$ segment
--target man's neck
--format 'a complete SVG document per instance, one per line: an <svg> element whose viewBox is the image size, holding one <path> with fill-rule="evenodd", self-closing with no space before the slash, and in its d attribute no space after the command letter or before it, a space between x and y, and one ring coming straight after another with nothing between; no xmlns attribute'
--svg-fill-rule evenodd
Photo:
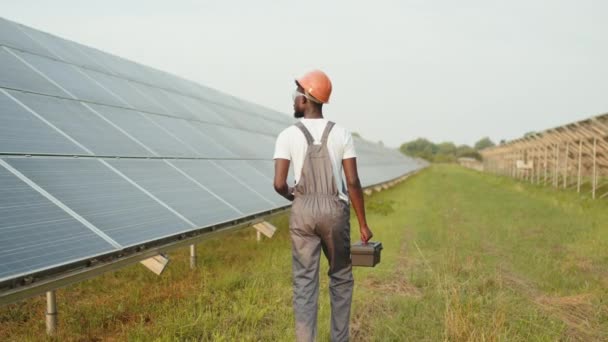
<svg viewBox="0 0 608 342"><path fill-rule="evenodd" d="M308 119L323 119L323 115L322 111L315 110L311 110L309 111L305 111L303 118Z"/></svg>

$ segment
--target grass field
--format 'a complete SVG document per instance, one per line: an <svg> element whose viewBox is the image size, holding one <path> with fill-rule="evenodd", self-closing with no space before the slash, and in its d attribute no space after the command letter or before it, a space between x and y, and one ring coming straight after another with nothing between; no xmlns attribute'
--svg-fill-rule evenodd
<svg viewBox="0 0 608 342"><path fill-rule="evenodd" d="M377 239L385 245L381 264L372 269L356 268L355 273L356 286L351 323L351 340L356 341L503 341L608 340L608 205L606 201L593 201L571 192L558 191L447 165L435 165L391 189L366 197L369 221ZM294 339L293 328L290 246L286 215L273 222L280 228L273 239L256 243L253 230L246 230L219 240L211 240L198 245L198 270L189 270L187 249L175 251L167 272L159 277L137 265L58 291L59 319L59 340L144 340L289 341ZM44 340L44 298L39 297L0 309L0 340ZM327 341L329 334L329 303L327 289L326 264L323 260L318 340ZM359 238L354 224L353 238Z"/></svg>

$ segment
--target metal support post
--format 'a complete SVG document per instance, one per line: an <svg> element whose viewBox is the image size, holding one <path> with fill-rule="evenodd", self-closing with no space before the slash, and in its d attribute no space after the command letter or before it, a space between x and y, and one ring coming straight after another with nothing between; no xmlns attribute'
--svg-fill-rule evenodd
<svg viewBox="0 0 608 342"><path fill-rule="evenodd" d="M57 331L57 314L56 295L55 290L46 292L47 303L46 316L46 330L48 336L55 336Z"/></svg>
<svg viewBox="0 0 608 342"><path fill-rule="evenodd" d="M191 269L195 269L196 267L196 247L193 243L191 246L190 244L190 267Z"/></svg>
<svg viewBox="0 0 608 342"><path fill-rule="evenodd" d="M563 187L564 189L567 188L568 174L568 170L569 152L569 145L570 145L569 141L566 145L566 151L564 164Z"/></svg>
<svg viewBox="0 0 608 342"><path fill-rule="evenodd" d="M579 143L578 163L577 180L577 192L580 193L581 187L581 181L582 161L582 140L580 140Z"/></svg>
<svg viewBox="0 0 608 342"><path fill-rule="evenodd" d="M558 185L558 178L559 172L558 174L559 166L559 154L560 150L559 148L559 144L556 144L556 150L555 157L554 176L553 183L554 187L557 187Z"/></svg>
<svg viewBox="0 0 608 342"><path fill-rule="evenodd" d="M545 182L544 180L543 185L547 185L548 177L549 179L547 172L547 168L548 168L547 164L548 160L547 156L548 152L547 150L547 146L545 146Z"/></svg>
<svg viewBox="0 0 608 342"><path fill-rule="evenodd" d="M593 164L592 193L592 198L595 199L596 197L597 177L597 160L596 162L597 156L597 138L594 138L593 151Z"/></svg>

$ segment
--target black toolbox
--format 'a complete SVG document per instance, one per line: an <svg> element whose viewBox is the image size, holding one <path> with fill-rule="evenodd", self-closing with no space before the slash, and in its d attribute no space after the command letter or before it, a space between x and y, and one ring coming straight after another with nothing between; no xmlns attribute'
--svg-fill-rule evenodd
<svg viewBox="0 0 608 342"><path fill-rule="evenodd" d="M371 241L365 244L360 241L351 246L351 260L353 266L360 266L373 267L380 262L381 251L383 248L381 242L373 242Z"/></svg>

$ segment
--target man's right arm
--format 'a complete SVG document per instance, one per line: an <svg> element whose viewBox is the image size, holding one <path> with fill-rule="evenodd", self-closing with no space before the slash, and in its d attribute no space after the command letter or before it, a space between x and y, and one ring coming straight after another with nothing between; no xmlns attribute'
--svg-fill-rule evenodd
<svg viewBox="0 0 608 342"><path fill-rule="evenodd" d="M364 203L363 193L357 169L356 158L349 158L342 161L344 171L350 199L358 220L361 237L361 239L365 244L373 237L373 233L369 228L367 224Z"/></svg>
<svg viewBox="0 0 608 342"><path fill-rule="evenodd" d="M290 201L294 201L293 189L289 188L286 181L289 168L290 162L289 160L277 158L275 161L275 167L274 188L276 192L285 198Z"/></svg>
<svg viewBox="0 0 608 342"><path fill-rule="evenodd" d="M275 145L275 150L273 159L275 160L275 165L274 188L276 192L285 198L290 201L294 201L293 189L287 185L287 175L289 170L291 155L289 147L289 140L285 129L277 138Z"/></svg>

